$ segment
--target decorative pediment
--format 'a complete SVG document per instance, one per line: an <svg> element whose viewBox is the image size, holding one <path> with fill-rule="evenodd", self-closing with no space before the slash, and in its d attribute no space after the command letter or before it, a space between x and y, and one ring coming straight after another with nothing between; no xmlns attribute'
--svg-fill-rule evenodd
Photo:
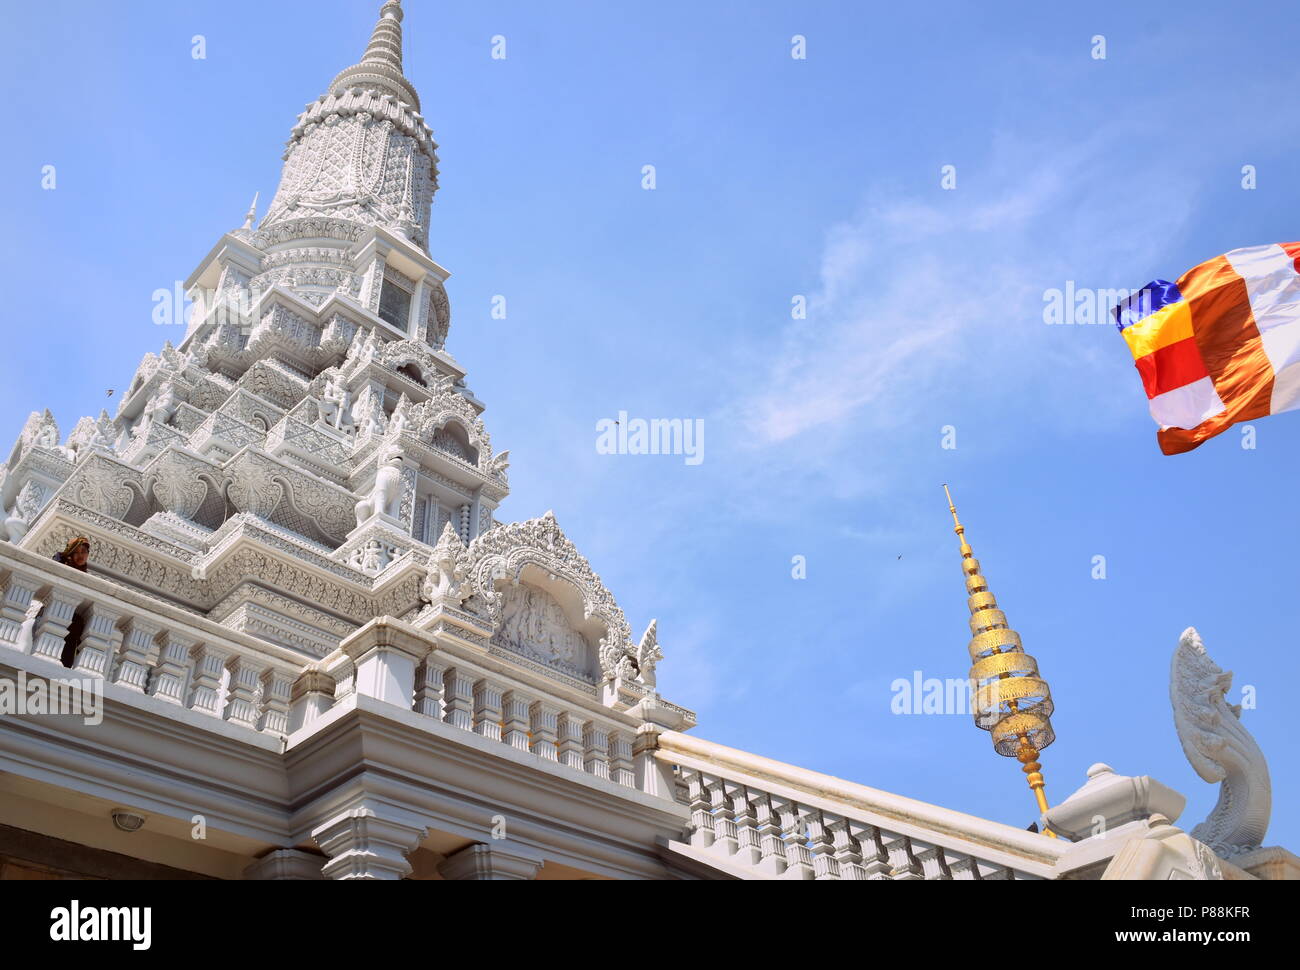
<svg viewBox="0 0 1300 970"><path fill-rule="evenodd" d="M408 373L419 374L418 381L432 391L449 390L453 382L451 378L440 371L433 355L425 345L417 341L407 340L398 340L385 343L377 349L374 359L381 364L399 372L407 369Z"/></svg>
<svg viewBox="0 0 1300 970"><path fill-rule="evenodd" d="M490 438L482 421L474 407L447 382L430 399L412 407L410 411L410 427L421 441L438 446L437 434L451 423L458 423L465 436L466 442L477 454L460 456L482 470L490 466L492 455Z"/></svg>
<svg viewBox="0 0 1300 970"><path fill-rule="evenodd" d="M191 404L205 411L211 411L219 407L235 390L234 381L224 374L213 372L205 372L192 389L189 398Z"/></svg>
<svg viewBox="0 0 1300 970"><path fill-rule="evenodd" d="M321 333L320 348L324 353L334 356L347 353L356 335L360 333L362 328L357 324L335 312L326 324Z"/></svg>
<svg viewBox="0 0 1300 970"><path fill-rule="evenodd" d="M630 630L621 608L585 558L560 529L552 511L541 518L498 526L472 541L460 563L476 594L466 606L478 609L507 638L542 639L534 646L563 655L574 653L580 642L568 636L550 604L572 597L575 616L565 616L569 627L592 650L594 666L604 680L614 679L623 657L633 657ZM541 597L520 587L546 592Z"/></svg>

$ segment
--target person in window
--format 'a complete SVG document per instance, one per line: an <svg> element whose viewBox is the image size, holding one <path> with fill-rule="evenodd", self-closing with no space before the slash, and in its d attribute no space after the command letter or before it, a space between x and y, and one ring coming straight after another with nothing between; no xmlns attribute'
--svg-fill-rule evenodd
<svg viewBox="0 0 1300 970"><path fill-rule="evenodd" d="M79 536L69 542L65 549L52 557L55 561L82 572L87 572L90 549L90 543L87 537ZM84 616L74 615L65 638L61 661L64 668L72 668L76 659L76 653L84 631Z"/></svg>
<svg viewBox="0 0 1300 970"><path fill-rule="evenodd" d="M90 543L87 537L80 536L70 541L66 548L53 556L53 560L83 572L87 571L90 548Z"/></svg>

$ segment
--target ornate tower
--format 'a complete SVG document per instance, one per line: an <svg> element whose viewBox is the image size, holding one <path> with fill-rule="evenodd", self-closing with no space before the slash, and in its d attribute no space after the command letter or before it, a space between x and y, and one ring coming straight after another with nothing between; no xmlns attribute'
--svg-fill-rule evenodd
<svg viewBox="0 0 1300 970"><path fill-rule="evenodd" d="M252 210L241 227L224 234L185 284L194 305L183 338L144 358L113 417L85 418L64 443L50 412L33 414L3 469L0 491L9 541L47 558L76 535L92 540L91 572L158 597L232 630L288 651L287 683L296 664L337 656L341 643L379 616L409 622L428 633L496 655L619 711L656 697L654 671L659 655L654 626L636 643L615 600L550 516L500 527L495 512L508 493L508 453L495 451L462 368L445 348L451 320L444 269L426 253L432 199L437 188L437 148L413 86L403 73L401 3L387 0L360 62L344 70L299 117L288 143L280 185L260 226ZM66 613L85 612L89 604L70 587ZM263 701L288 688L279 680L257 693Z"/></svg>
<svg viewBox="0 0 1300 970"><path fill-rule="evenodd" d="M402 11L399 0L388 0L360 63L338 74L325 94L308 106L293 129L287 149L280 187L262 226L263 230L310 216L327 216L369 226L384 226L424 248L433 196L437 188L437 157L433 134L421 114L418 94L402 73Z"/></svg>

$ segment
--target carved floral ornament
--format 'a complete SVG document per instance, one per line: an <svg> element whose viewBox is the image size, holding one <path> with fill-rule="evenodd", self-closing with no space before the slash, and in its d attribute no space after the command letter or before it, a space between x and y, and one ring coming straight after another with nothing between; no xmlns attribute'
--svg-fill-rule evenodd
<svg viewBox="0 0 1300 970"><path fill-rule="evenodd" d="M252 235L251 242L256 248L264 249L301 239L334 239L342 242L355 243L365 234L367 227L361 224L345 220L319 217L307 217L283 221L274 225L264 226Z"/></svg>

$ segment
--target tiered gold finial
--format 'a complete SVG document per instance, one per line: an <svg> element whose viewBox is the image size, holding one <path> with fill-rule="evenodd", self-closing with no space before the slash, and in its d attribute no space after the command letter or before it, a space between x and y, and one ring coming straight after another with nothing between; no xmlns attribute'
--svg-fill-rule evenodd
<svg viewBox="0 0 1300 970"><path fill-rule="evenodd" d="M1056 739L1049 720L1054 708L1048 684L1039 677L1036 659L1024 653L1019 634L1008 627L1005 613L1000 610L969 544L946 483L944 488L958 537L971 617L969 621L972 637L968 648L973 665L969 674L973 693L974 718L977 726L990 732L996 753L1020 760L1041 813L1049 809L1044 790L1045 784L1037 756Z"/></svg>

